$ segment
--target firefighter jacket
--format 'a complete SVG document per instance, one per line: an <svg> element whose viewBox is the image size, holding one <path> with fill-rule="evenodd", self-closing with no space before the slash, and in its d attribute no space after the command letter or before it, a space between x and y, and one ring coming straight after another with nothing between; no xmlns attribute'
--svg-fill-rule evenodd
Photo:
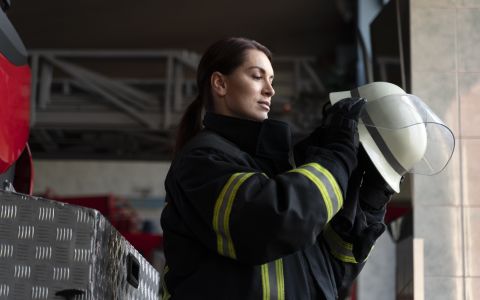
<svg viewBox="0 0 480 300"><path fill-rule="evenodd" d="M291 134L287 123L271 120L257 122L207 113L204 120L204 129L183 148L172 163L165 182L167 203L162 215L161 222L164 234L164 246L166 265L163 274L163 299L277 299L281 300L336 299L340 290L348 287L361 269L375 240L383 232L383 210L364 212L358 199L358 189L354 190L350 200L347 194L348 181L353 167L338 162L340 156L334 151L310 145L308 155L302 155L303 164L295 168L291 163Z"/></svg>

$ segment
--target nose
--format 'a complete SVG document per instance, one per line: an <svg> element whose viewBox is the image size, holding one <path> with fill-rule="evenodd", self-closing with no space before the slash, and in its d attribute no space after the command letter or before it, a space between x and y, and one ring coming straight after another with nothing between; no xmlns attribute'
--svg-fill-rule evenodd
<svg viewBox="0 0 480 300"><path fill-rule="evenodd" d="M269 97L272 97L275 93L275 91L273 87L272 83L271 83L268 81L267 81L263 89L263 94Z"/></svg>

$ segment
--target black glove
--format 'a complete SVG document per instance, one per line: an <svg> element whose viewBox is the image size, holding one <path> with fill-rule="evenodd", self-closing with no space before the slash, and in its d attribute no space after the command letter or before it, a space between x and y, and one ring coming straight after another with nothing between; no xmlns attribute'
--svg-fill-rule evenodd
<svg viewBox="0 0 480 300"><path fill-rule="evenodd" d="M307 138L298 143L294 148L294 157L297 165L312 161L317 161L318 157L322 157L322 165L335 174L337 180L345 194L347 188L348 180L351 174L357 165L358 136L357 123L362 108L366 101L358 98L348 98L338 102L325 111L323 119L320 126Z"/></svg>
<svg viewBox="0 0 480 300"><path fill-rule="evenodd" d="M372 247L379 236L384 232L385 228L383 221L384 214L376 211L372 214L371 210L365 211L362 206L361 200L363 196L360 186L364 175L363 165L359 163L357 167L353 172L349 180L347 192L343 207L333 218L330 223L332 227L344 240L353 244L352 252L355 258L358 262L363 262L367 257Z"/></svg>
<svg viewBox="0 0 480 300"><path fill-rule="evenodd" d="M359 139L357 127L358 119L366 100L359 98L347 98L336 103L326 111L320 126L314 133L318 139L319 146L328 149L337 155L337 162L343 162L349 176L355 168L357 164L357 154L359 143Z"/></svg>
<svg viewBox="0 0 480 300"><path fill-rule="evenodd" d="M387 204L391 197L395 192L384 179L375 166L362 146L360 146L358 152L358 164L360 168L364 170L362 185L360 195L361 204L365 205L366 204L368 208L378 210L382 208Z"/></svg>
<svg viewBox="0 0 480 300"><path fill-rule="evenodd" d="M366 102L363 98L346 98L337 102L332 106L326 109L324 115L322 122L322 127L344 127L350 125L351 121L358 122L359 117L362 111L363 107Z"/></svg>
<svg viewBox="0 0 480 300"><path fill-rule="evenodd" d="M359 200L359 192L363 174L363 170L359 169L357 165L357 167L352 173L348 181L348 185L347 190L342 209L336 214L332 220L332 223L336 229L340 232L349 233L352 229L354 225L356 217L358 211L357 208Z"/></svg>
<svg viewBox="0 0 480 300"><path fill-rule="evenodd" d="M325 110L320 126L316 128L312 134L307 138L295 145L294 153L297 164L301 164L305 162L306 151L310 145L324 147L331 144L340 143L351 147L356 156L358 148L359 142L357 128L358 119L364 104L365 104L365 100L361 98L346 98L336 103ZM356 158L355 156L355 166L356 164Z"/></svg>
<svg viewBox="0 0 480 300"><path fill-rule="evenodd" d="M320 127L316 130L321 134L321 144L325 145L338 142L351 144L354 148L355 153L357 153L359 142L357 127L359 116L366 101L361 98L347 98L336 103L325 111Z"/></svg>

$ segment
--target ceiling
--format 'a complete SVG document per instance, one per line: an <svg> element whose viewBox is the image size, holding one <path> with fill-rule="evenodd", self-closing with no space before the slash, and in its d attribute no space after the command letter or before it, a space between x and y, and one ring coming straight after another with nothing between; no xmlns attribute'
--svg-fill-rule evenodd
<svg viewBox="0 0 480 300"><path fill-rule="evenodd" d="M183 48L201 52L211 43L217 39L226 36L246 36L260 41L272 49L274 53L298 55L322 55L333 51L338 44L348 42L351 36L351 26L344 21L352 16L352 8L347 5L352 1L311 0L281 1L266 0L262 1L247 0L241 1L212 0L208 1L188 0L165 1L153 0L128 1L122 0L95 0L69 1L59 0L37 1L13 0L11 8L7 13L26 45L27 49L49 48L92 49L138 49Z"/></svg>

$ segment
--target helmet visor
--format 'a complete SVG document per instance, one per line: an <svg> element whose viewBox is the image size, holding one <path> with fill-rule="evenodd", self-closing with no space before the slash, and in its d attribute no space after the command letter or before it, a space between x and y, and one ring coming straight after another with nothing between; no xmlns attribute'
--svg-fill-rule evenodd
<svg viewBox="0 0 480 300"><path fill-rule="evenodd" d="M388 162L401 176L407 172L426 175L435 175L444 169L452 157L455 145L455 141L453 133L433 111L418 97L408 94L399 94L397 95L389 95L366 103L360 115L359 124L364 125L367 131Z"/></svg>

